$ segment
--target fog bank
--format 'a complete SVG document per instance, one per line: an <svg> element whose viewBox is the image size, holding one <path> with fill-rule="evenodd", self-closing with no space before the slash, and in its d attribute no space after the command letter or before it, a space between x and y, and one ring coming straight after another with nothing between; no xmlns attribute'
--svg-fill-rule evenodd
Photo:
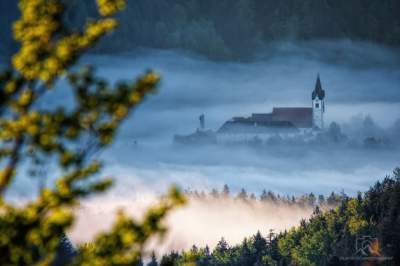
<svg viewBox="0 0 400 266"><path fill-rule="evenodd" d="M244 238L254 234L259 231L266 236L272 229L276 233L297 225L302 218L307 219L311 214L313 209L308 207L290 206L254 201L246 202L230 198L224 199L212 199L202 200L191 198L187 205L172 212L166 221L169 231L161 243L158 239L154 239L148 243L148 250L156 249L157 254L161 255L172 251L189 250L194 244L203 247L207 245L213 249L222 236L232 245L240 243ZM140 197L120 198L111 197L105 200L100 200L85 202L77 212L78 216L77 221L70 233L68 234L75 244L89 242L95 234L108 228L115 217L115 206L123 207L127 212L136 217L140 217L143 211L154 200L154 196L141 192Z"/></svg>
<svg viewBox="0 0 400 266"><path fill-rule="evenodd" d="M263 188L284 194L292 194L313 192L317 194L343 190L350 194L365 190L376 181L382 178L400 164L400 153L395 144L383 149L338 148L334 145L314 149L289 145L276 148L269 147L260 151L245 147L204 147L176 148L172 143L173 135L193 133L198 126L198 116L205 113L207 129L216 130L227 120L235 116L247 116L253 113L270 112L274 106L310 106L317 73L321 75L322 85L326 92L326 125L335 120L341 125L344 132L355 135L359 134L360 123L367 115L371 116L377 127L391 134L394 140L400 126L394 124L400 117L400 56L395 50L373 44L344 41L302 43L279 43L251 62L214 62L201 57L176 51L156 50L138 50L134 52L111 56L103 55L91 55L82 59L80 63L92 63L98 70L98 74L113 81L131 79L150 67L163 76L158 93L149 97L124 124L111 148L98 156L106 161L106 174L116 177L117 185L110 193L119 193L120 189L129 194L139 183L161 194L173 182L184 188L209 190L227 184L236 191L243 187L249 191L258 193ZM60 99L67 104L72 101L70 91L65 85L65 81L61 81L56 88L40 103L44 109L60 104ZM32 180L20 178L15 185L16 194L25 195L32 191Z"/></svg>

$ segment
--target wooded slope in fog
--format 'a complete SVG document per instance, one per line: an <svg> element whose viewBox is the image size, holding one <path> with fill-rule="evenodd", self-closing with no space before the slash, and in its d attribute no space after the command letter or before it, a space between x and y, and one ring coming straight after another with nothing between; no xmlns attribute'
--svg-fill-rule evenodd
<svg viewBox="0 0 400 266"><path fill-rule="evenodd" d="M396 0L377 1L373 0L305 0L301 1L291 0L239 0L235 1L225 0L136 0L129 1L126 10L120 16L121 25L115 33L107 38L97 49L105 52L126 50L138 47L143 47L169 49L183 49L193 51L213 58L233 59L250 58L258 48L262 47L273 41L290 40L333 39L349 39L361 41L369 41L397 46L400 44L400 2ZM16 48L11 39L11 35L8 29L11 23L18 16L17 1L0 0L0 52L8 52ZM78 26L84 23L84 17L96 17L94 0L67 0L67 19L70 25Z"/></svg>

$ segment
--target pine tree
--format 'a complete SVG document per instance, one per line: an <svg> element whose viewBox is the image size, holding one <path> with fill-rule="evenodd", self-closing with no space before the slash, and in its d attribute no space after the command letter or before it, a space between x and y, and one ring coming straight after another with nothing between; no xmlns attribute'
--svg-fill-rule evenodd
<svg viewBox="0 0 400 266"><path fill-rule="evenodd" d="M248 240L245 238L242 243L240 250L240 256L239 265L242 266L253 265L255 262L252 252L249 246Z"/></svg>
<svg viewBox="0 0 400 266"><path fill-rule="evenodd" d="M149 263L148 262L147 266L158 266L157 258L156 257L154 252L152 252L151 259Z"/></svg>
<svg viewBox="0 0 400 266"><path fill-rule="evenodd" d="M210 194L212 198L217 199L219 198L219 193L216 189L212 189L211 193Z"/></svg>
<svg viewBox="0 0 400 266"><path fill-rule="evenodd" d="M177 266L179 262L180 258L180 255L176 252L172 252L168 255L164 255L161 260L160 265L161 266Z"/></svg>
<svg viewBox="0 0 400 266"><path fill-rule="evenodd" d="M251 193L250 198L250 200L255 201L256 199L256 197L254 193Z"/></svg>
<svg viewBox="0 0 400 266"><path fill-rule="evenodd" d="M246 201L248 198L248 196L246 191L243 187L240 192L237 196L238 199L241 200Z"/></svg>
<svg viewBox="0 0 400 266"><path fill-rule="evenodd" d="M257 262L261 262L264 255L266 255L267 251L267 241L261 234L259 230L256 235L253 238L253 245L255 258Z"/></svg>
<svg viewBox="0 0 400 266"><path fill-rule="evenodd" d="M230 190L227 184L225 184L222 191L222 194L224 198L228 198L230 195Z"/></svg>
<svg viewBox="0 0 400 266"><path fill-rule="evenodd" d="M266 201L267 199L267 193L265 189L261 192L263 193L260 195L260 200L262 201Z"/></svg>
<svg viewBox="0 0 400 266"><path fill-rule="evenodd" d="M220 241L217 244L214 250L214 252L223 253L227 252L229 248L229 246L225 239L222 237Z"/></svg>

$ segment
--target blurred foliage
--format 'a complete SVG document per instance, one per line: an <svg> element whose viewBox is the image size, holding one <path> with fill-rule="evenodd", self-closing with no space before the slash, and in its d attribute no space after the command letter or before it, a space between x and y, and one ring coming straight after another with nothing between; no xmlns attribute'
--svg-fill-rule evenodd
<svg viewBox="0 0 400 266"><path fill-rule="evenodd" d="M148 72L131 82L122 82L112 85L104 79L97 77L93 68L86 66L77 71L74 66L81 55L96 44L98 40L116 27L118 22L112 16L125 7L125 0L97 0L98 18L90 20L80 31L74 31L68 28L62 19L65 10L61 0L19 0L21 16L15 23L13 29L15 40L20 43L20 50L12 57L12 66L0 74L0 261L0 265L51 265L64 234L74 222L74 209L84 197L106 191L112 184L112 178L98 178L103 163L93 160L93 154L106 147L112 142L120 125L136 106L150 93L154 92L160 79L156 73ZM118 214L117 219L111 230L96 237L91 249L82 247L77 253L72 264L77 265L135 265L140 260L144 245L149 238L155 235L162 235L166 229L161 222L171 209L184 203L185 199L177 188L172 188L168 195L162 199L159 204L149 209L142 221L131 219L122 210ZM52 186L42 187L36 198L22 204L16 204L7 198L6 193L16 178L26 175L44 179L44 169L55 163L59 166L57 172L60 176ZM65 102L54 108L44 107L40 102L50 90L66 90L64 85L62 89L55 84L66 75L69 87L74 97L74 103L69 104Z"/></svg>

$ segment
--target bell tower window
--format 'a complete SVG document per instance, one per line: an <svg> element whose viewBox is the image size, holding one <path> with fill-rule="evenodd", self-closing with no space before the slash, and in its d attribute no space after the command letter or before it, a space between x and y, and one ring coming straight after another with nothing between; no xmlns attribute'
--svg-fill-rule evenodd
<svg viewBox="0 0 400 266"><path fill-rule="evenodd" d="M315 106L315 108L319 108L320 104L319 106L319 103L316 103Z"/></svg>

